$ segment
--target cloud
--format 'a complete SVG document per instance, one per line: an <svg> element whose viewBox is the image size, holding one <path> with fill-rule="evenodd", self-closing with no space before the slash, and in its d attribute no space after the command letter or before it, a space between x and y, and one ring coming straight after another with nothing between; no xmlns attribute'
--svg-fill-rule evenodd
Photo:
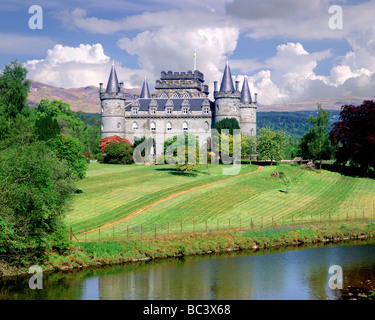
<svg viewBox="0 0 375 320"><path fill-rule="evenodd" d="M91 45L87 44L81 44L77 47L70 47L59 44L47 51L47 55L44 59L36 60L30 60L26 62L25 66L28 70L28 78L37 81L59 87L67 88L74 87L82 87L92 85L98 86L99 82L103 82L105 87L108 78L112 62L109 56L105 55L102 45L98 44ZM133 87L132 83L129 79L144 75L142 71L125 68L117 61L116 66L117 73L120 81L124 82L125 86L129 88Z"/></svg>
<svg viewBox="0 0 375 320"><path fill-rule="evenodd" d="M66 10L55 13L55 17L62 21L64 27L71 29L75 28L84 30L91 33L106 34L111 34L119 31L138 30L146 30L154 28L169 26L180 27L186 26L187 24L194 27L201 26L215 25L220 16L212 8L208 8L205 10L195 10L191 9L183 10L173 9L154 12L145 12L115 20L111 20L100 18L87 16L87 10L79 8L75 8L73 11Z"/></svg>
<svg viewBox="0 0 375 320"><path fill-rule="evenodd" d="M138 56L137 62L141 69L146 70L153 74L155 79L159 76L161 71L185 71L193 69L193 55L195 48L197 51L197 69L204 73L205 77L205 83L212 88L214 81L220 81L222 73L220 69L225 67L225 62L236 47L239 35L239 30L232 27L193 28L189 27L164 27L153 30L145 31L138 34L133 38L123 38L118 41L118 46L129 54Z"/></svg>

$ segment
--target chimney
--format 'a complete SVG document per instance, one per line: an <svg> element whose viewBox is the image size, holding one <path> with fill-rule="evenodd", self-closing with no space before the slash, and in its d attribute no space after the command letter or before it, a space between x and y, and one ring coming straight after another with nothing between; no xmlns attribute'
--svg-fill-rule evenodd
<svg viewBox="0 0 375 320"><path fill-rule="evenodd" d="M255 93L254 96L254 104L257 104L257 93Z"/></svg>
<svg viewBox="0 0 375 320"><path fill-rule="evenodd" d="M119 83L120 87L120 92L123 92L124 83L122 82Z"/></svg>
<svg viewBox="0 0 375 320"><path fill-rule="evenodd" d="M235 90L238 91L239 91L239 81L235 81Z"/></svg>
<svg viewBox="0 0 375 320"><path fill-rule="evenodd" d="M99 86L100 86L99 93L102 93L103 87L103 83L100 83Z"/></svg>
<svg viewBox="0 0 375 320"><path fill-rule="evenodd" d="M217 81L214 81L214 92L218 91L217 90Z"/></svg>

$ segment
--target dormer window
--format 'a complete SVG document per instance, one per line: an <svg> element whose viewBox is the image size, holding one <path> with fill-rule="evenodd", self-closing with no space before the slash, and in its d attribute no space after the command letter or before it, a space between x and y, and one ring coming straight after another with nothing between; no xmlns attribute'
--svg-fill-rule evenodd
<svg viewBox="0 0 375 320"><path fill-rule="evenodd" d="M132 114L134 115L138 115L138 108L132 108Z"/></svg>
<svg viewBox="0 0 375 320"><path fill-rule="evenodd" d="M156 108L150 108L150 114L156 114Z"/></svg>
<svg viewBox="0 0 375 320"><path fill-rule="evenodd" d="M167 114L172 114L172 108L167 108L166 111Z"/></svg>
<svg viewBox="0 0 375 320"><path fill-rule="evenodd" d="M188 114L188 108L183 108L183 114Z"/></svg>
<svg viewBox="0 0 375 320"><path fill-rule="evenodd" d="M209 108L205 107L204 109L203 107L203 112L204 114L208 114L209 112Z"/></svg>

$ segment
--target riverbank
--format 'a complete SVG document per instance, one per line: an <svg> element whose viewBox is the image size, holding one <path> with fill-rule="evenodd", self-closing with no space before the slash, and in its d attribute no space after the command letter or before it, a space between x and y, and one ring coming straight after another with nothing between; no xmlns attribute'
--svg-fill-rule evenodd
<svg viewBox="0 0 375 320"><path fill-rule="evenodd" d="M54 252L47 252L43 260L39 262L44 272L78 269L87 267L108 265L191 255L198 255L229 251L250 249L254 250L272 247L278 247L293 246L305 244L337 242L344 241L373 238L375 233L375 222L352 222L348 223L331 224L322 226L284 227L250 230L241 232L237 231L214 233L204 233L155 239L96 242L79 243L72 246L62 254ZM12 276L28 273L29 266L17 267L0 262L0 275L5 276Z"/></svg>

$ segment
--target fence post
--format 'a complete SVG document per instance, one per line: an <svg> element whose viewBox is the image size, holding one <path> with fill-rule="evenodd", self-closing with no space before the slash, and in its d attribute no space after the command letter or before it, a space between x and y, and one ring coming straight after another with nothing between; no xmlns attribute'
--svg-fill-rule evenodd
<svg viewBox="0 0 375 320"><path fill-rule="evenodd" d="M193 221L193 234L195 234L195 221Z"/></svg>
<svg viewBox="0 0 375 320"><path fill-rule="evenodd" d="M205 225L205 229L206 233L208 228L207 227L207 219L206 221Z"/></svg>
<svg viewBox="0 0 375 320"><path fill-rule="evenodd" d="M143 238L143 230L142 223L140 229L141 227L141 241Z"/></svg>
<svg viewBox="0 0 375 320"><path fill-rule="evenodd" d="M241 226L241 217L240 220L240 233L242 231Z"/></svg>
<svg viewBox="0 0 375 320"><path fill-rule="evenodd" d="M127 241L129 238L129 229L127 224Z"/></svg>
<svg viewBox="0 0 375 320"><path fill-rule="evenodd" d="M85 228L85 242L87 242L87 228Z"/></svg>
<svg viewBox="0 0 375 320"><path fill-rule="evenodd" d="M169 221L168 224L168 238L170 234L169 229Z"/></svg>
<svg viewBox="0 0 375 320"><path fill-rule="evenodd" d="M217 231L219 231L219 223L217 218Z"/></svg>
<svg viewBox="0 0 375 320"><path fill-rule="evenodd" d="M70 229L70 241L72 241L73 234L72 227Z"/></svg>
<svg viewBox="0 0 375 320"><path fill-rule="evenodd" d="M182 230L183 230L182 223L181 221L180 223L181 227L181 235L183 231Z"/></svg>
<svg viewBox="0 0 375 320"><path fill-rule="evenodd" d="M114 242L114 224L113 226L113 237L112 238Z"/></svg>
<svg viewBox="0 0 375 320"><path fill-rule="evenodd" d="M263 214L262 216L262 229L263 227Z"/></svg>
<svg viewBox="0 0 375 320"><path fill-rule="evenodd" d="M229 220L229 232L230 230L230 226L231 228L230 221L230 217Z"/></svg>
<svg viewBox="0 0 375 320"><path fill-rule="evenodd" d="M100 226L99 229L99 242L101 237L100 236Z"/></svg>
<svg viewBox="0 0 375 320"><path fill-rule="evenodd" d="M157 237L157 230L156 232L157 228L156 230L156 224L155 226L155 240Z"/></svg>

